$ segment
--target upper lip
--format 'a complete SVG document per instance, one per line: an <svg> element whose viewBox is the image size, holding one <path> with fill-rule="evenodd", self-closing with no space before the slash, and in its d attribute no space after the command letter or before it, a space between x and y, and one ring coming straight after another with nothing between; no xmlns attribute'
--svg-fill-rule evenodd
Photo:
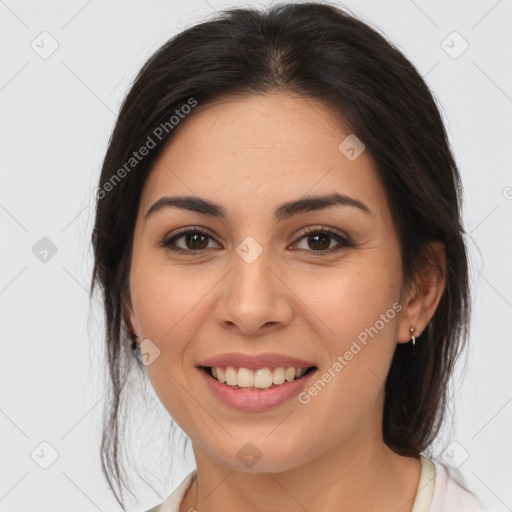
<svg viewBox="0 0 512 512"><path fill-rule="evenodd" d="M316 364L313 362L299 359L281 354L273 353L265 353L254 355L239 353L227 353L217 355L201 361L197 366L212 367L219 367L230 366L239 368L241 367L250 369L284 367L308 368Z"/></svg>

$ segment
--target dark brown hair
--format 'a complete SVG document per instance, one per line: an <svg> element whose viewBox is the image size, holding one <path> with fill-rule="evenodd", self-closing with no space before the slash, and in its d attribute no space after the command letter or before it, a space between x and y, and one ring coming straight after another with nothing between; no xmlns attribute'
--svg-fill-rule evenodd
<svg viewBox="0 0 512 512"><path fill-rule="evenodd" d="M432 261L429 242L439 240L446 246L446 286L437 310L413 348L411 343L397 345L385 386L385 400L382 429L385 443L398 454L416 456L430 445L442 424L447 403L447 389L454 365L467 339L469 319L468 265L460 212L461 184L442 119L432 94L417 70L398 49L375 29L333 4L313 3L279 4L265 10L242 8L227 10L176 35L155 52L141 69L122 105L105 155L98 187L95 222L92 238L95 260L90 289L99 283L104 299L106 350L110 383L110 400L106 403L102 444L102 468L122 508L114 484L122 497L124 487L120 461L120 421L127 378L132 366L139 366L130 349L130 330L122 302L129 295L128 282L134 228L141 192L154 161L174 132L170 129L159 139L153 135L156 127L161 126L192 97L202 108L218 98L278 91L323 101L364 144L376 163L400 241L404 281L413 282L421 266ZM113 176L151 136L157 146L114 183Z"/></svg>

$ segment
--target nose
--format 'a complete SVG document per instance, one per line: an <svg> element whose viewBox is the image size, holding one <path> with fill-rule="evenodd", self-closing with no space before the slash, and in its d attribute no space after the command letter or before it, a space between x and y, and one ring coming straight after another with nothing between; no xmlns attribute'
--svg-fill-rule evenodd
<svg viewBox="0 0 512 512"><path fill-rule="evenodd" d="M277 265L273 265L266 251L264 251L253 261L245 259L237 253L233 253L233 267L223 280L216 308L217 322L224 328L236 329L241 333L248 335L254 335L267 330L272 327L277 329L290 323L293 315L293 294L285 284Z"/></svg>

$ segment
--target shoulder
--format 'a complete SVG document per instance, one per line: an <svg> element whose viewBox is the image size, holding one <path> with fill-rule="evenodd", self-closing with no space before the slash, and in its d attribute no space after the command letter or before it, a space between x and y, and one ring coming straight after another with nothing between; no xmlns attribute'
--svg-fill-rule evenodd
<svg viewBox="0 0 512 512"><path fill-rule="evenodd" d="M454 512L485 512L477 497L456 480L455 475L452 474L450 469L443 464L437 461L432 461L435 469L435 480L433 496L429 512L443 512L447 511Z"/></svg>
<svg viewBox="0 0 512 512"><path fill-rule="evenodd" d="M168 498L164 502L157 506L147 511L148 512L179 512L179 508L184 497L188 489L197 475L197 468L187 475L183 481L179 484Z"/></svg>

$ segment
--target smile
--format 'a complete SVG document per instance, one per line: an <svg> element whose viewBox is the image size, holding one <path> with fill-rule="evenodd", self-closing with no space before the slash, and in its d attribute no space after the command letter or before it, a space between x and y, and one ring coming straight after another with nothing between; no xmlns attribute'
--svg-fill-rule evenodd
<svg viewBox="0 0 512 512"><path fill-rule="evenodd" d="M249 369L242 367L202 367L198 368L213 395L224 404L236 409L246 411L261 411L282 404L296 395L303 389L310 378L317 370L316 366L305 368L285 367Z"/></svg>

